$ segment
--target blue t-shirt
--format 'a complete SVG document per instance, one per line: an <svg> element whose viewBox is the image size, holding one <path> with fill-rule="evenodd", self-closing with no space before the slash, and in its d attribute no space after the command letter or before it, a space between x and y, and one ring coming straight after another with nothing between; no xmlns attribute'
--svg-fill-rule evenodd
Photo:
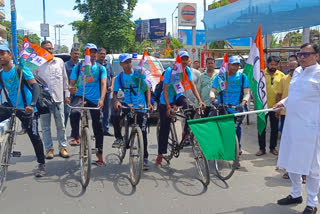
<svg viewBox="0 0 320 214"><path fill-rule="evenodd" d="M95 104L97 104L100 99L100 92L99 73L99 66L95 62L91 67L91 71L89 75L85 75L86 80L85 89L85 98L91 102ZM76 94L74 95L83 97L83 89L84 71L84 67L82 64L80 69L79 78L77 79L78 68L79 64L77 64L77 65L73 67L72 72L70 78L72 80L77 80L78 90ZM101 77L100 79L106 79L107 77L106 70L104 66L100 66L101 72Z"/></svg>
<svg viewBox="0 0 320 214"><path fill-rule="evenodd" d="M9 98L13 106L16 106L16 102L18 93L19 83L19 76L17 75L15 65L13 65L12 69L6 73L3 69L1 72L3 82L8 93ZM31 103L32 98L32 94L28 87L23 84L25 95L27 105L29 106ZM33 79L34 77L31 70L29 68L25 67L24 66L23 73L23 77L27 80ZM20 90L20 92L18 104L18 108L25 108L23 101L22 95ZM38 112L36 108L34 108L34 112ZM1 85L0 84L0 89L2 89Z"/></svg>
<svg viewBox="0 0 320 214"><path fill-rule="evenodd" d="M243 77L243 88L248 88L249 86L249 82L245 74L240 73L242 72L237 72L236 74L231 76L229 74L228 79L228 89L223 91L222 92L223 100L224 104L231 104L234 106L236 106L240 104L241 89L242 81L242 75ZM218 88L219 84L218 79L218 75L217 75L214 80L212 84L213 89L214 88ZM230 113L235 113L238 112L231 108L227 108ZM221 99L219 95L218 101L221 103Z"/></svg>
<svg viewBox="0 0 320 214"><path fill-rule="evenodd" d="M145 95L141 90L139 94L139 99L137 99L138 97L138 87L132 79L132 78L134 75L133 70L132 73L128 74L123 73L125 72L120 72L115 78L113 89L113 91L118 92L120 88L124 93L124 98L125 98L123 102L127 104L133 104L134 107L141 107L138 105L144 105L144 108L148 107L146 106L146 102ZM120 83L120 75L122 75L121 79L122 83ZM131 91L134 90L136 94L135 96L133 92ZM132 86L132 88L130 91L130 86Z"/></svg>
<svg viewBox="0 0 320 214"><path fill-rule="evenodd" d="M165 72L164 77L163 83L169 84L168 85L168 89L169 91L169 85L175 83L172 80L172 68L170 67L168 67ZM189 67L186 67L185 70L188 77L189 81L193 81L192 74L192 73ZM170 104L172 104L174 101L174 94L176 93L171 93L168 91L168 95ZM165 101L163 93L163 91L161 92L160 103L162 104L166 104ZM181 96L185 94L183 93L180 93L176 94L176 100ZM170 90L174 90L173 88Z"/></svg>

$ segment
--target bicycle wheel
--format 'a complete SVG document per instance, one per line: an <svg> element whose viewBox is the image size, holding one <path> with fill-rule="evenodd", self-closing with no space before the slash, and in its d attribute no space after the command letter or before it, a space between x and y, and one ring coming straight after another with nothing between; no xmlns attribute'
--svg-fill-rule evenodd
<svg viewBox="0 0 320 214"><path fill-rule="evenodd" d="M196 163L196 167L200 176L201 180L205 186L209 185L210 181L210 177L208 163L202 152L202 151L197 140L193 135L192 138L192 148L194 156Z"/></svg>
<svg viewBox="0 0 320 214"><path fill-rule="evenodd" d="M122 164L123 160L125 157L128 143L129 129L129 125L128 118L126 117L124 117L122 121L123 125L122 123L122 127L121 129L124 142L125 143L121 145L118 151L119 153L120 164Z"/></svg>
<svg viewBox="0 0 320 214"><path fill-rule="evenodd" d="M141 176L143 168L143 156L144 154L143 141L141 129L138 127L134 127L132 130L130 138L130 155L129 159L130 173L130 180L133 186L135 186L139 183Z"/></svg>
<svg viewBox="0 0 320 214"><path fill-rule="evenodd" d="M6 134L5 134L2 145L0 147L0 152L1 156L0 158L1 162L0 169L0 192L2 192L4 184L5 183L8 169L8 165L10 156L11 149L10 148L10 134L8 133Z"/></svg>
<svg viewBox="0 0 320 214"><path fill-rule="evenodd" d="M86 127L82 130L80 140L80 169L81 183L84 188L88 186L90 180L91 168L91 150L90 137L90 133L88 127Z"/></svg>
<svg viewBox="0 0 320 214"><path fill-rule="evenodd" d="M167 162L169 165L171 158L172 160L173 156L178 157L179 155L179 150L176 148L178 144L178 140L177 135L174 129L174 124L172 121L170 124L170 129L168 139L168 155L164 155L163 157ZM157 125L156 134L157 132L157 139L159 142L160 126L160 120Z"/></svg>
<svg viewBox="0 0 320 214"><path fill-rule="evenodd" d="M226 180L230 178L233 174L235 170L239 164L239 146L237 137L236 136L235 151L235 160L231 161L219 160L214 160L214 165L217 176L218 177L223 180Z"/></svg>

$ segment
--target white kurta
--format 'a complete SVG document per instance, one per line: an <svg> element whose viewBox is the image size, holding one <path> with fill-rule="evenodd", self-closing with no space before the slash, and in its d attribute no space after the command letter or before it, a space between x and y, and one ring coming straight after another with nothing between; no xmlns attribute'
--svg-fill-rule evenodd
<svg viewBox="0 0 320 214"><path fill-rule="evenodd" d="M294 73L289 88L289 95L285 100L281 101L285 106L287 111L280 145L280 151L278 159L278 166L285 168L288 172L306 175L309 175L316 178L320 178L320 64L307 67L303 71L302 67L298 67Z"/></svg>

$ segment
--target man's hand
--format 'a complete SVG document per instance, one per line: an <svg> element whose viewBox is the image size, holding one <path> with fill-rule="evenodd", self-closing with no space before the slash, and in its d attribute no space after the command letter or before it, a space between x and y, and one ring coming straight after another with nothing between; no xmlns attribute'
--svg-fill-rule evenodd
<svg viewBox="0 0 320 214"><path fill-rule="evenodd" d="M69 86L69 90L71 94L76 94L78 89L77 87L73 87Z"/></svg>
<svg viewBox="0 0 320 214"><path fill-rule="evenodd" d="M120 107L121 107L121 103L118 101L116 101L114 105L114 109L117 111L119 111Z"/></svg>
<svg viewBox="0 0 320 214"><path fill-rule="evenodd" d="M214 102L215 100L215 98L214 97L210 97L211 102Z"/></svg>
<svg viewBox="0 0 320 214"><path fill-rule="evenodd" d="M167 112L166 113L169 118L173 118L173 114L172 116L171 112L173 110L171 106L167 106Z"/></svg>
<svg viewBox="0 0 320 214"><path fill-rule="evenodd" d="M34 107L30 106L27 106L25 109L25 113L32 114L34 111Z"/></svg>
<svg viewBox="0 0 320 214"><path fill-rule="evenodd" d="M109 94L110 93L113 91L113 86L112 88L111 86L107 88Z"/></svg>
<svg viewBox="0 0 320 214"><path fill-rule="evenodd" d="M152 104L150 103L146 106L148 107L150 112L153 112L154 109Z"/></svg>
<svg viewBox="0 0 320 214"><path fill-rule="evenodd" d="M284 105L280 102L276 103L273 107L273 109L278 109L274 112L278 113L282 112L281 111L284 107Z"/></svg>
<svg viewBox="0 0 320 214"><path fill-rule="evenodd" d="M101 110L102 109L104 105L104 101L103 100L99 100L97 106L98 108L99 106Z"/></svg>
<svg viewBox="0 0 320 214"><path fill-rule="evenodd" d="M240 104L236 106L235 109L235 110L240 112L244 112L245 108L246 107L242 104Z"/></svg>
<svg viewBox="0 0 320 214"><path fill-rule="evenodd" d="M200 106L203 111L206 107L206 104L204 102L200 101L199 104L199 108Z"/></svg>
<svg viewBox="0 0 320 214"><path fill-rule="evenodd" d="M70 104L70 97L66 97L65 100L65 104Z"/></svg>

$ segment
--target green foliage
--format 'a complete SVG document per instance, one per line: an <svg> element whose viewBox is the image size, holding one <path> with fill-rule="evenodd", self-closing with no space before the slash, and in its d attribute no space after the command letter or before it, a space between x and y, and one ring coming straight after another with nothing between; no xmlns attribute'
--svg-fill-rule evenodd
<svg viewBox="0 0 320 214"><path fill-rule="evenodd" d="M61 53L69 53L69 50L67 46L65 45L61 45L60 52Z"/></svg>
<svg viewBox="0 0 320 214"><path fill-rule="evenodd" d="M73 8L84 15L84 20L72 22L71 24L74 30L76 30L81 42L85 43L90 42L95 43L99 47L103 47L107 49L107 52L116 52L131 51L137 49L137 45L134 40L134 33L135 23L130 20L132 17L132 13L137 3L137 0L76 0L76 6Z"/></svg>
<svg viewBox="0 0 320 214"><path fill-rule="evenodd" d="M171 37L171 45L170 45L172 50L184 48L184 45L180 43L181 42L177 39L173 37Z"/></svg>
<svg viewBox="0 0 320 214"><path fill-rule="evenodd" d="M281 47L280 43L279 42L279 37L274 34L271 35L270 44L270 48L277 48Z"/></svg>
<svg viewBox="0 0 320 214"><path fill-rule="evenodd" d="M138 48L139 54L144 54L142 53L146 50L147 51L150 56L152 51L153 53L153 49L154 49L151 41L145 40L143 40L140 44Z"/></svg>
<svg viewBox="0 0 320 214"><path fill-rule="evenodd" d="M225 41L214 41L209 44L209 49L224 49L225 45L226 45Z"/></svg>
<svg viewBox="0 0 320 214"><path fill-rule="evenodd" d="M220 2L221 6L224 6L229 4L231 3L227 0L221 0L221 4Z"/></svg>

